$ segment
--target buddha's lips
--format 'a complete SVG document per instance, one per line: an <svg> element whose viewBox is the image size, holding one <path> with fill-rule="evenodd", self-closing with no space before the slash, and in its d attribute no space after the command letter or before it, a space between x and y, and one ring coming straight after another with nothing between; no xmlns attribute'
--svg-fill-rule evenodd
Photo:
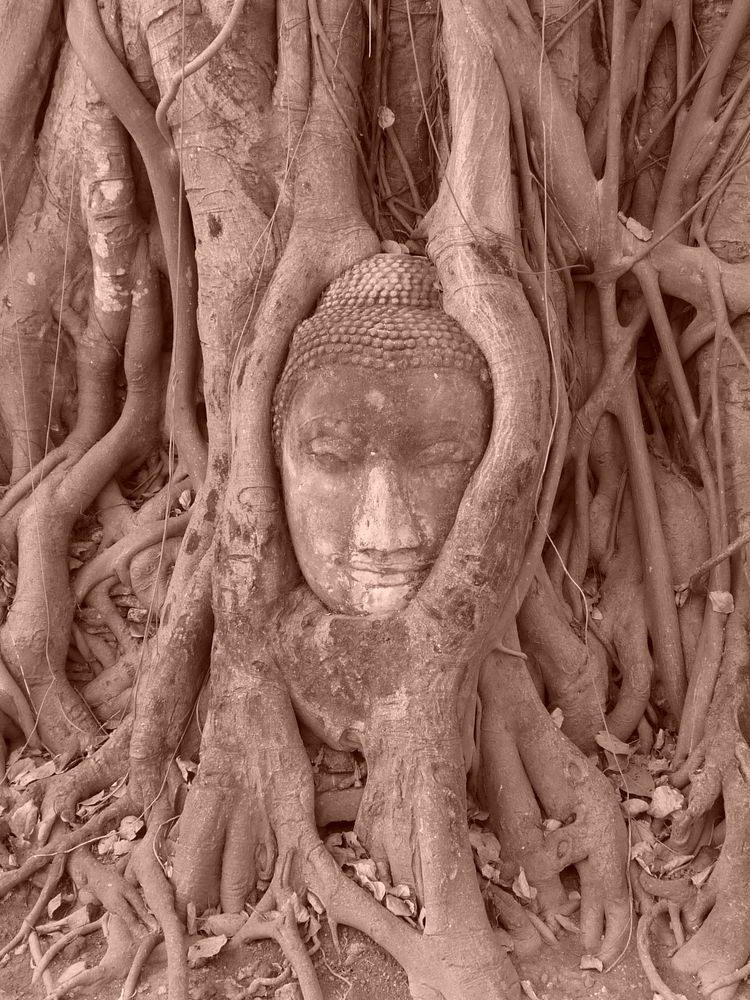
<svg viewBox="0 0 750 1000"><path fill-rule="evenodd" d="M350 562L346 568L350 576L360 583L370 587L399 587L412 586L421 581L428 569L428 564L424 562L413 562L407 565L402 562L398 563L374 563L370 561Z"/></svg>

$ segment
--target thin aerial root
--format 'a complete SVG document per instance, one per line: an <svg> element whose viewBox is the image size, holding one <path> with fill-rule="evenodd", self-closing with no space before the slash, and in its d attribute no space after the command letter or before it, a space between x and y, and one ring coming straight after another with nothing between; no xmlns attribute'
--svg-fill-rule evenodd
<svg viewBox="0 0 750 1000"><path fill-rule="evenodd" d="M229 38L243 11L245 0L234 0L233 6L223 27L209 45L197 56L175 74L170 81L167 91L162 98L155 112L156 123L162 135L166 141L172 144L172 136L167 120L167 112L177 96L180 85L189 77L209 62L219 51Z"/></svg>
<svg viewBox="0 0 750 1000"><path fill-rule="evenodd" d="M51 945L36 964L32 977L32 984L36 983L56 956L73 941L80 937L86 936L98 930L103 929L109 914L105 914L96 920L75 928L62 936ZM49 993L54 988L44 979L44 985Z"/></svg>
<svg viewBox="0 0 750 1000"><path fill-rule="evenodd" d="M664 982L660 976L651 958L649 948L649 933L652 924L657 917L669 911L669 901L661 900L648 912L641 916L638 926L637 935L637 950L643 968L652 989L665 1000L687 1000L683 995L674 993Z"/></svg>

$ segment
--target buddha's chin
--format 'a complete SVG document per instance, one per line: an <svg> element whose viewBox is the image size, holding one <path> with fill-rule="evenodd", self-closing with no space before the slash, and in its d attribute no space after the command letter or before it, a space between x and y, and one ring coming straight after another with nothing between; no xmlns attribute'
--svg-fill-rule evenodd
<svg viewBox="0 0 750 1000"><path fill-rule="evenodd" d="M380 617L396 613L405 607L418 590L418 586L411 584L380 586L376 585L368 587L366 592L358 603L357 613L371 616Z"/></svg>

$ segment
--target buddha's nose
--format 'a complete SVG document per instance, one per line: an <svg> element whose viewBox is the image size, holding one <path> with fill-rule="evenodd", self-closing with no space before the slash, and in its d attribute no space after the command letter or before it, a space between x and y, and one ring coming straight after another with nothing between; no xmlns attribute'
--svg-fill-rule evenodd
<svg viewBox="0 0 750 1000"><path fill-rule="evenodd" d="M353 532L353 548L361 553L365 551L387 553L419 547L420 537L417 524L408 503L398 477L394 470L378 466L372 469L368 475L365 491L356 511Z"/></svg>

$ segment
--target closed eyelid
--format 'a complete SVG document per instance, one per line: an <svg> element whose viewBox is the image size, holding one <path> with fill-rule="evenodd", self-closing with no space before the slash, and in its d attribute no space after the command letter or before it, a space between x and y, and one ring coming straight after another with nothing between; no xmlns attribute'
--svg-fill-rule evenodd
<svg viewBox="0 0 750 1000"><path fill-rule="evenodd" d="M415 450L415 458L427 458L433 456L437 458L442 457L459 461L469 461L473 456L473 449L462 439L445 438L423 444Z"/></svg>
<svg viewBox="0 0 750 1000"><path fill-rule="evenodd" d="M357 439L338 435L318 434L304 442L309 450L314 454L330 451L344 452L349 454L357 450L360 443Z"/></svg>

